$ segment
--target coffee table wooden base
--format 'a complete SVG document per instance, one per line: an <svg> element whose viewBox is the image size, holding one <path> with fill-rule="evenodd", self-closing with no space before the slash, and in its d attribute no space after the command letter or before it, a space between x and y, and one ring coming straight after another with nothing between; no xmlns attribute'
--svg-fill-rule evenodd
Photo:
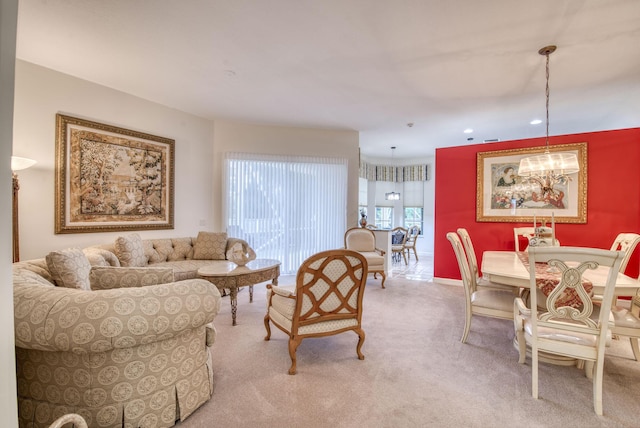
<svg viewBox="0 0 640 428"><path fill-rule="evenodd" d="M229 289L232 317L232 324L236 326L237 306L237 295L240 287L249 286L250 296L250 304L253 300L253 285L263 282L270 281L276 286L278 282L280 261L268 259L256 259L243 266L238 266L231 262L221 263L214 265L202 267L198 271L198 277L208 280L215 285L221 291L225 289Z"/></svg>

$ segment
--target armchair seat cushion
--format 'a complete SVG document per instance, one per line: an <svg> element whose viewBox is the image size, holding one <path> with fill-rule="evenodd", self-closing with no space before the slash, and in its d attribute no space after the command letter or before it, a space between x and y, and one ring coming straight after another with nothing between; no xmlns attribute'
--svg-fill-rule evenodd
<svg viewBox="0 0 640 428"><path fill-rule="evenodd" d="M384 268L384 258L385 257L374 251L362 251L359 253L364 256L367 261L369 271L380 269Z"/></svg>

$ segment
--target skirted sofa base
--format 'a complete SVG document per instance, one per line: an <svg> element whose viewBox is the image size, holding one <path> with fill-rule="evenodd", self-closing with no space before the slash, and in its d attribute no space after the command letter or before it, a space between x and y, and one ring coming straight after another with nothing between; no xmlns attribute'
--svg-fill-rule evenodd
<svg viewBox="0 0 640 428"><path fill-rule="evenodd" d="M90 427L169 427L188 416L212 396L214 383L210 348L215 340L215 328L212 322L219 310L221 297L218 289L208 281L195 278L199 268L217 260L193 259L195 238L143 240L144 265L123 267L122 256L113 245L87 248L82 251L91 265L91 289L60 287L60 278L49 271L52 264L48 258L14 263L13 274L19 421L21 427L47 427L60 416L69 413L77 413L84 417ZM230 244L244 241L230 239Z"/></svg>

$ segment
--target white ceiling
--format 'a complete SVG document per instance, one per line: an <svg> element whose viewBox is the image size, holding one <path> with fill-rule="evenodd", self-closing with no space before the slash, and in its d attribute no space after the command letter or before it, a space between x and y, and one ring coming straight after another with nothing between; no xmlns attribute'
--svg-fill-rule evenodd
<svg viewBox="0 0 640 428"><path fill-rule="evenodd" d="M16 57L206 118L222 118L281 125L356 130L360 132L361 154L370 157L389 157L393 145L395 158L433 156L435 148L482 142L486 139L510 140L545 136L545 124L530 126L532 118L545 119L545 58L537 53L539 48L553 43L559 48L550 58L551 70L550 135L640 127L640 0L236 0L20 0ZM473 134L463 134L464 128L474 128Z"/></svg>

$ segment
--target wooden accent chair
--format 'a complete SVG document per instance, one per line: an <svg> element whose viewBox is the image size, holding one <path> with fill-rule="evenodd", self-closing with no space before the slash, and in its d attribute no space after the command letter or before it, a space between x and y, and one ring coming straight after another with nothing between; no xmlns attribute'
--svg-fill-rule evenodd
<svg viewBox="0 0 640 428"><path fill-rule="evenodd" d="M531 347L532 369L532 396L538 399L538 367L539 353L555 354L587 362L584 366L586 376L593 380L593 404L596 415L603 415L602 397L604 357L610 313L616 280L624 253L600 249L572 247L530 247L528 251L529 255L529 266L539 266L530 269L530 288L535 291L538 287L536 272L550 272L550 269L558 271L558 283L546 298L546 302L538 303L538 292L529 293L531 303L529 309L522 298L516 298L514 323L519 349L519 362L525 364L527 344ZM605 266L610 268L598 317L592 317L594 306L582 278L585 271L599 267ZM570 306L566 304L557 304L561 300L575 302ZM567 300L566 294L575 292L576 297Z"/></svg>
<svg viewBox="0 0 640 428"><path fill-rule="evenodd" d="M478 315L488 317L513 320L513 302L515 297L512 291L493 289L486 287L479 290L472 276L462 243L458 235L454 232L450 232L446 235L452 246L458 263L464 287L465 301L465 324L461 342L465 344L470 330L472 315Z"/></svg>
<svg viewBox="0 0 640 428"><path fill-rule="evenodd" d="M400 255L404 258L405 265L408 264L404 246L406 242L408 233L407 229L399 226L391 230L392 244L392 257L393 261L399 261Z"/></svg>
<svg viewBox="0 0 640 428"><path fill-rule="evenodd" d="M417 262L419 260L418 257L416 247L417 240L420 233L420 227L416 225L409 228L408 235L404 247L408 260L412 249Z"/></svg>
<svg viewBox="0 0 640 428"><path fill-rule="evenodd" d="M296 374L296 351L303 339L310 337L319 337L333 335L352 330L360 337L356 349L359 360L365 359L361 349L366 336L361 326L362 303L367 274L367 261L359 252L342 249L321 252L310 257L304 261L297 272L295 292L272 284L268 285L267 300L268 307L264 322L267 333L265 340L269 340L271 335L270 321L281 330L289 335L289 352L292 363L288 374Z"/></svg>
<svg viewBox="0 0 640 428"><path fill-rule="evenodd" d="M472 277L475 281L478 287L486 287L503 290L507 290L515 294L518 294L519 288L507 285L494 283L485 278L480 275L480 271L472 241L467 230L463 228L458 228L457 232L463 245L465 251Z"/></svg>
<svg viewBox="0 0 640 428"><path fill-rule="evenodd" d="M368 266L368 272L373 274L377 280L377 274L381 274L382 278L381 287L385 288L384 283L386 278L385 267L385 251L375 246L375 235L372 230L356 227L346 230L344 237L344 248L358 252L366 258Z"/></svg>

